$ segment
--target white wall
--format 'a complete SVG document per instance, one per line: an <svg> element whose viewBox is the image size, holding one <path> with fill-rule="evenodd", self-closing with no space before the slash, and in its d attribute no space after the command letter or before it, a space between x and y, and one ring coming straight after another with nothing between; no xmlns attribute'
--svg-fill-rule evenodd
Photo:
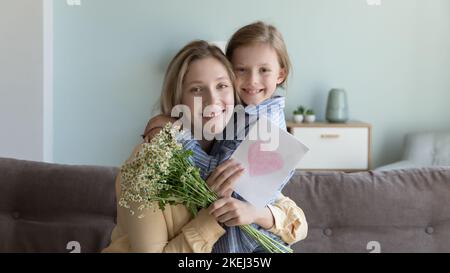
<svg viewBox="0 0 450 273"><path fill-rule="evenodd" d="M44 139L43 72L43 7L42 0L0 0L0 157L9 157L39 161L44 160Z"/></svg>
<svg viewBox="0 0 450 273"><path fill-rule="evenodd" d="M189 41L199 38L214 41L226 41L239 27L257 20L263 20L276 25L284 35L293 67L286 95L286 116L291 119L293 110L300 104L315 109L318 119L324 119L328 92L332 88L339 87L347 89L350 118L371 123L373 127L373 168L401 159L404 134L426 130L450 130L450 114L448 105L450 100L450 0L383 0L381 6L369 6L366 0L177 0L101 0L89 1L82 0L80 6L70 6L64 1L54 1L54 162L69 164L120 165L127 159L133 147L141 140L139 136L151 115L153 106L157 104L166 67L177 51Z"/></svg>

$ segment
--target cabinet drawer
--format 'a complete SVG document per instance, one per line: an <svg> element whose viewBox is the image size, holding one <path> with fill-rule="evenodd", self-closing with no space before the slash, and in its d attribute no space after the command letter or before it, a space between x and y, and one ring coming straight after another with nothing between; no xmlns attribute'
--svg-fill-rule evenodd
<svg viewBox="0 0 450 273"><path fill-rule="evenodd" d="M336 169L351 170L365 170L369 168L369 128L335 128L331 127L321 128L306 128L300 127L291 129L291 133L311 149L301 161L298 167L300 169L321 169L332 170Z"/></svg>

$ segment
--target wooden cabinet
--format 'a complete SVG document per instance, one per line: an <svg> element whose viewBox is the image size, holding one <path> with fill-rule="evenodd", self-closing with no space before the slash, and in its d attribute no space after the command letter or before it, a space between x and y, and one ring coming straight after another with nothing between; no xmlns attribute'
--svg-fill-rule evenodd
<svg viewBox="0 0 450 273"><path fill-rule="evenodd" d="M301 123L287 122L288 131L310 148L310 150L301 161L297 168L303 170L328 170L351 171L361 171L370 169L371 161L371 125L367 123L353 121L345 123L329 123L325 122L305 123Z"/></svg>

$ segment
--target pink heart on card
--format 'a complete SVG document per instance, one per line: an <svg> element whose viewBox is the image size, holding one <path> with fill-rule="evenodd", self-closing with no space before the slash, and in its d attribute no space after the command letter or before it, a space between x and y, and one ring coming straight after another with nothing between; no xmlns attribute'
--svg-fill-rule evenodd
<svg viewBox="0 0 450 273"><path fill-rule="evenodd" d="M262 151L261 148L262 141L258 141L250 145L248 154L249 168L249 172L250 176L261 176L269 174L277 171L283 168L284 164L283 160L281 156L278 152L274 151Z"/></svg>

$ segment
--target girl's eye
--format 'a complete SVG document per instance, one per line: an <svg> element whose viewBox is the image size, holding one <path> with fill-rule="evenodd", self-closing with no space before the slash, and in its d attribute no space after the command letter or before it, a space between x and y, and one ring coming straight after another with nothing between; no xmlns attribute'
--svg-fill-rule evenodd
<svg viewBox="0 0 450 273"><path fill-rule="evenodd" d="M245 69L243 68L236 68L235 71L239 73L241 73L245 72Z"/></svg>
<svg viewBox="0 0 450 273"><path fill-rule="evenodd" d="M271 70L267 68L261 68L261 72L266 73L266 72L270 72Z"/></svg>

